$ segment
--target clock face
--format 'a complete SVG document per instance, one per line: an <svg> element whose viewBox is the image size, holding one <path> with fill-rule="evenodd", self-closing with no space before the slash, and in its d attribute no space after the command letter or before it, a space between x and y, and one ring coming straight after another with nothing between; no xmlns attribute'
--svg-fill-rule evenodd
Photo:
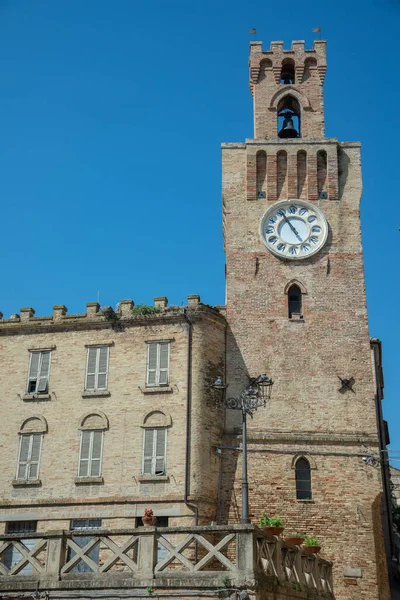
<svg viewBox="0 0 400 600"><path fill-rule="evenodd" d="M261 221L261 237L263 242L272 253L282 258L292 260L304 259L313 255L321 249L326 241L328 233L328 226L326 218L318 208L307 202L300 200L283 200L268 208Z"/></svg>

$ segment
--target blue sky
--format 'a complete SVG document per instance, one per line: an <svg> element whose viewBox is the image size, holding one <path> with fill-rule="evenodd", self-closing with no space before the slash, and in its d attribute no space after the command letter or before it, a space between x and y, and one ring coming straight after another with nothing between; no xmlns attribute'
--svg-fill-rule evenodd
<svg viewBox="0 0 400 600"><path fill-rule="evenodd" d="M221 182L220 143L252 137L252 105L248 87L249 28L257 27L257 37L268 48L270 40L283 40L288 48L292 39L304 39L310 48L315 36L310 29L321 25L323 38L328 39L328 68L325 86L326 135L344 141L362 141L364 190L361 211L371 335L383 341L385 376L385 416L389 419L393 450L400 450L400 428L397 415L397 375L400 357L395 300L400 296L399 272L398 147L400 130L396 99L399 91L398 46L399 0L335 0L278 3L261 0L154 0L148 3L131 0L0 0L0 185L1 211L0 261L3 282L0 309L6 318L24 306L34 306L37 315L51 314L53 304L64 303L70 312L84 312L86 303L95 300L100 289L101 304L115 305L120 299L131 298L137 303L152 303L154 296L166 295L172 304L186 303L187 294L200 293L204 303L224 303L224 261L221 227Z"/></svg>

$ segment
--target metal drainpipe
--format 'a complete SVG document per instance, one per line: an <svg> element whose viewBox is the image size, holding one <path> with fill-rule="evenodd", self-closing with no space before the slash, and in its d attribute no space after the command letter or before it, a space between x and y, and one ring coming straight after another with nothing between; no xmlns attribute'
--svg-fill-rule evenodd
<svg viewBox="0 0 400 600"><path fill-rule="evenodd" d="M188 341L187 364L187 391L186 414L186 455L185 474L184 501L185 505L193 511L195 516L195 525L198 526L198 507L188 500L190 487L189 483L190 481L190 468L191 446L191 417L192 395L192 334L193 326L187 314L187 309L184 307L183 314L188 326Z"/></svg>

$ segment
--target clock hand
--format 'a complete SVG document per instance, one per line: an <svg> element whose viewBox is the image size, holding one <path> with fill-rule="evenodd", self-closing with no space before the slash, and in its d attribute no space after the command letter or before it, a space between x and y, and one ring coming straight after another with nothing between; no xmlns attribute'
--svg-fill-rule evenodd
<svg viewBox="0 0 400 600"><path fill-rule="evenodd" d="M287 215L284 215L284 219L289 225L289 226L292 230L296 236L299 240L299 241L303 241L302 240L299 235L299 234L295 228L286 216Z"/></svg>

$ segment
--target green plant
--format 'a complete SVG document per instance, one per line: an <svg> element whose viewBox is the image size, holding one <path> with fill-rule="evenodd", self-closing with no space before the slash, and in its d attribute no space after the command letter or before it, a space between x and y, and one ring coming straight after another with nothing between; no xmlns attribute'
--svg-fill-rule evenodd
<svg viewBox="0 0 400 600"><path fill-rule="evenodd" d="M263 512L260 519L260 526L265 527L283 527L283 523L280 517L276 515L272 516L273 517L268 517L265 512Z"/></svg>
<svg viewBox="0 0 400 600"><path fill-rule="evenodd" d="M318 539L311 536L306 536L304 543L304 545L309 546L319 546L319 543Z"/></svg>
<svg viewBox="0 0 400 600"><path fill-rule="evenodd" d="M147 593L150 595L152 595L154 592L154 588L150 586L149 585L146 589Z"/></svg>
<svg viewBox="0 0 400 600"><path fill-rule="evenodd" d="M225 588L229 588L230 586L230 578L228 576L224 576L222 579L222 583Z"/></svg>
<svg viewBox="0 0 400 600"><path fill-rule="evenodd" d="M131 309L131 313L134 315L146 315L155 314L160 312L160 309L150 305L140 304L135 306Z"/></svg>

